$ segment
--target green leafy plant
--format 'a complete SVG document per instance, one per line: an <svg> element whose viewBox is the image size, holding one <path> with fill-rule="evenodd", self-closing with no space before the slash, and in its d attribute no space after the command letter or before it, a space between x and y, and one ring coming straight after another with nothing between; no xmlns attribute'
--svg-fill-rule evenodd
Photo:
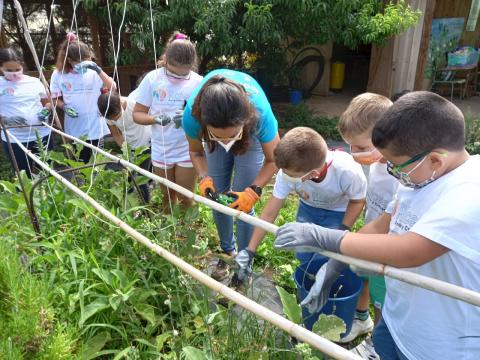
<svg viewBox="0 0 480 360"><path fill-rule="evenodd" d="M470 113L465 116L466 134L466 147L467 151L471 154L480 154L480 117L471 115Z"/></svg>
<svg viewBox="0 0 480 360"><path fill-rule="evenodd" d="M338 121L338 117L320 117L313 115L312 111L304 104L298 105L288 105L283 112L279 112L278 120L280 128L287 130L299 126L306 126L315 130L326 139L337 140L342 140L337 127Z"/></svg>

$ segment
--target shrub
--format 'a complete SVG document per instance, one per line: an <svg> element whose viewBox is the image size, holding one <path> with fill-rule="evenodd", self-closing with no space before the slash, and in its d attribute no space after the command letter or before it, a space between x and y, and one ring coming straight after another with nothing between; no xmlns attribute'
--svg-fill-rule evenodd
<svg viewBox="0 0 480 360"><path fill-rule="evenodd" d="M284 113L280 113L278 117L280 128L287 130L295 127L302 126L310 127L316 131L326 139L336 140L340 141L342 139L337 129L338 117L315 116L309 108L306 105L303 104L299 105L288 105Z"/></svg>

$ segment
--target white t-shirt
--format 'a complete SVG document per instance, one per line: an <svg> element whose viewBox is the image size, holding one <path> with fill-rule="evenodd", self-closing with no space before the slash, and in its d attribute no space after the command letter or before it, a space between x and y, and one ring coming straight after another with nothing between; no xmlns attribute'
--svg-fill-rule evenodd
<svg viewBox="0 0 480 360"><path fill-rule="evenodd" d="M42 109L41 99L47 98L47 94L43 85L38 78L24 75L22 79L16 82L6 80L4 76L0 76L0 115L5 117L16 116L22 117L27 120L28 125L37 125L41 124L37 115ZM38 130L40 137L44 137L50 134L50 129L43 126L41 127L37 127L12 128L8 131L17 138L22 143L24 143L36 140L35 130ZM1 135L2 140L7 141L2 130ZM16 142L12 137L10 142Z"/></svg>
<svg viewBox="0 0 480 360"><path fill-rule="evenodd" d="M122 132L122 136L133 149L141 147L149 147L151 138L151 125L142 125L138 124L133 121L133 110L136 103L136 100L132 92L128 97L121 99L127 101L127 105L122 115L118 120L114 121L106 119L107 124L118 128Z"/></svg>
<svg viewBox="0 0 480 360"><path fill-rule="evenodd" d="M480 292L480 155L470 157L467 162L423 188L416 190L399 188L390 226L390 234L402 234L408 231L414 232L450 249L447 253L421 266L407 269L408 271L431 277ZM480 359L480 308L403 282L386 277L387 290L385 303L382 312L386 323L396 344L405 356L412 360L449 359L474 360Z"/></svg>
<svg viewBox="0 0 480 360"><path fill-rule="evenodd" d="M194 90L202 80L201 76L191 70L189 80L172 80L166 76L164 68L160 68L147 74L136 91L137 102L150 108L149 115L165 114L173 118L178 110L182 110L186 102ZM176 129L174 124L172 123L166 126L152 125L152 160L170 164L179 162L190 161L188 147L188 143L183 128Z"/></svg>
<svg viewBox="0 0 480 360"><path fill-rule="evenodd" d="M74 72L62 73L56 70L53 72L50 83L52 97L63 97L63 101L66 105L74 108L77 112L79 116L76 118L72 118L65 113L65 132L70 135L77 137L84 136L89 140L96 140L102 138L110 133L108 128L104 119L99 113L97 105L98 97L100 96L103 83L100 77L95 71L89 69L83 74Z"/></svg>
<svg viewBox="0 0 480 360"><path fill-rule="evenodd" d="M376 162L370 166L368 180L368 186L366 200L366 206L365 223L368 223L377 218L385 211L388 205L393 199L399 185L399 181L389 174L388 175L386 163Z"/></svg>
<svg viewBox="0 0 480 360"><path fill-rule="evenodd" d="M357 200L365 198L367 189L367 182L361 166L355 162L350 154L342 151L331 151L329 150L327 154L326 163L332 162L328 169L325 179L318 183L310 180L297 184L290 183L282 178L282 170L279 171L276 177L272 195L279 199L286 199L290 192L295 192L299 196L301 201L310 206L335 211L345 211L350 200Z"/></svg>

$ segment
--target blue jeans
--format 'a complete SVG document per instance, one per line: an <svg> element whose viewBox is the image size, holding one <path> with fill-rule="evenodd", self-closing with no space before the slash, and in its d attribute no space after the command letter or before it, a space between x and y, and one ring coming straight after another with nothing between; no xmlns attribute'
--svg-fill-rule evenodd
<svg viewBox="0 0 480 360"><path fill-rule="evenodd" d="M399 349L395 343L386 324L382 318L380 322L376 326L373 331L372 338L374 345L375 350L382 360L409 360Z"/></svg>
<svg viewBox="0 0 480 360"><path fill-rule="evenodd" d="M31 177L30 169L36 168L36 163L28 157L24 151L15 143L11 143L12 148L19 170L24 170L29 178ZM21 144L37 156L40 150L36 139L26 143ZM48 135L41 139L43 145L47 150L51 150L53 147L53 139L52 137L48 143ZM9 152L8 143L2 140L3 149L6 156L11 162L13 168L13 162Z"/></svg>
<svg viewBox="0 0 480 360"><path fill-rule="evenodd" d="M252 142L249 150L244 155L235 155L230 152L227 153L221 146L217 145L211 154L207 149L206 154L208 165L208 174L212 178L218 193L232 190L237 192L242 191L247 187L251 185L258 174L264 162L264 154L260 143L256 138L252 138ZM224 252L229 253L235 250L235 242L233 218L213 210L213 214L220 240L220 246ZM236 227L237 250L240 251L248 246L253 230L253 226L237 219ZM254 215L253 209L249 214Z"/></svg>
<svg viewBox="0 0 480 360"><path fill-rule="evenodd" d="M311 223L325 227L335 229L339 229L344 217L345 212L339 211L335 211L318 208L307 205L301 201L297 213L296 221L302 223ZM322 255L312 252L296 252L296 256L298 260L302 263L307 263L311 261L315 257L323 257Z"/></svg>

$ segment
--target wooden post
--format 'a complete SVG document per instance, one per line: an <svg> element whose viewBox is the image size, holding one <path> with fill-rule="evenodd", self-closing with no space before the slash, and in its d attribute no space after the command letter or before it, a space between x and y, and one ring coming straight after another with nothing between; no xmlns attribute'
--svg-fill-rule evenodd
<svg viewBox="0 0 480 360"><path fill-rule="evenodd" d="M91 35L92 39L92 44L95 55L96 61L100 66L104 66L105 64L105 60L103 56L103 52L101 50L100 44L99 25L98 20L96 17L92 16L89 14L87 14L87 20L90 26Z"/></svg>
<svg viewBox="0 0 480 360"><path fill-rule="evenodd" d="M425 68L427 61L429 49L430 36L432 27L432 22L436 4L436 0L428 0L426 6L424 14L424 20L422 33L419 53L417 65L416 73L415 77L414 90L423 90L424 86L424 74Z"/></svg>

